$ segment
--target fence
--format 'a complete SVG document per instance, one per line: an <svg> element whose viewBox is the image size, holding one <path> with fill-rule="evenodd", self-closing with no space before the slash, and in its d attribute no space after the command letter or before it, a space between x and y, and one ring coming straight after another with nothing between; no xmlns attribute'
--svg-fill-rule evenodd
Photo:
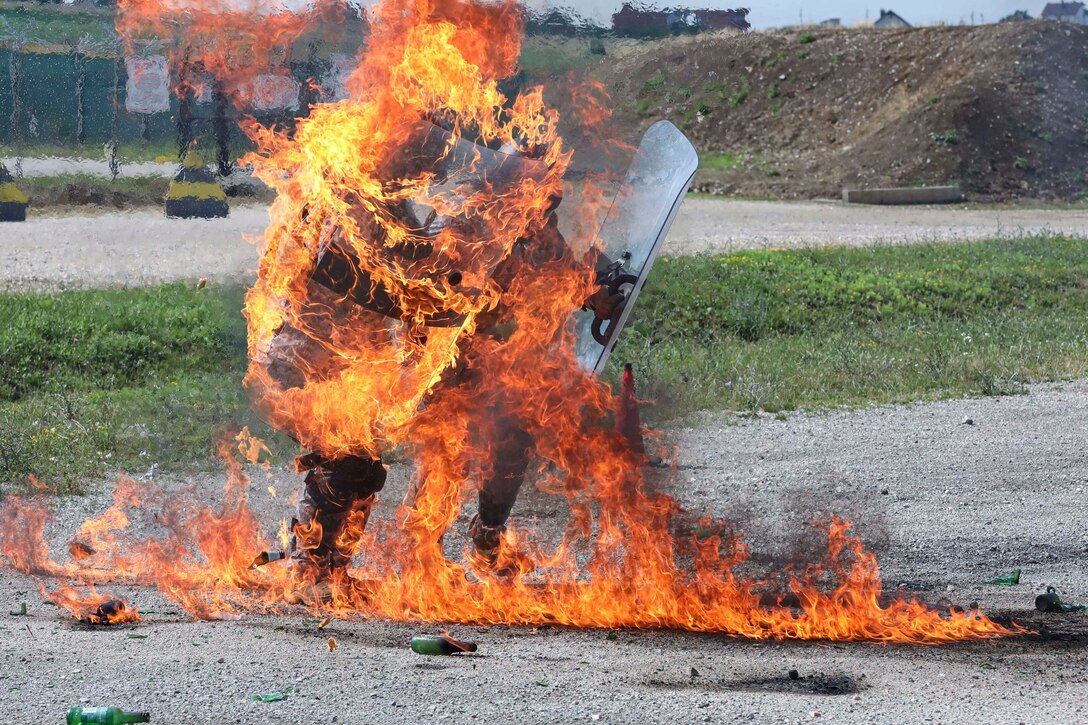
<svg viewBox="0 0 1088 725"><path fill-rule="evenodd" d="M125 108L126 71L124 62L119 58L78 56L71 54L38 53L0 50L0 145L99 146L114 138L120 144L145 142L158 146L174 144L177 138L178 98L172 97L169 111L150 114L132 113ZM211 137L213 105L208 102L193 105L192 130L194 137ZM230 133L235 147L245 142L232 111ZM264 115L261 120L284 122L301 113L296 111L288 116ZM305 76L296 75L296 80L303 81Z"/></svg>

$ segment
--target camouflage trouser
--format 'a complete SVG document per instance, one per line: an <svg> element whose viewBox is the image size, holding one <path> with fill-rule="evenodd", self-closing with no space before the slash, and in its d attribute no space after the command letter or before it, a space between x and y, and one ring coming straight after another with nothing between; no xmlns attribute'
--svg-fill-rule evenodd
<svg viewBox="0 0 1088 725"><path fill-rule="evenodd" d="M321 570L341 568L348 565L356 549L377 494L384 488L387 472L381 461L358 457L324 460L315 456L301 458L302 465L308 468L303 496L293 527L292 555L297 559ZM496 551L524 479L533 442L530 435L516 426L497 426L497 439L492 443L493 466L480 487L478 514L471 520L470 531L477 549L484 554Z"/></svg>
<svg viewBox="0 0 1088 725"><path fill-rule="evenodd" d="M355 552L374 503L376 494L383 489L386 479L386 469L380 460L358 457L327 460L311 455L300 460L301 465L309 469L305 478L305 491L299 505L298 515L292 526L292 557L325 572L347 566Z"/></svg>
<svg viewBox="0 0 1088 725"><path fill-rule="evenodd" d="M347 566L355 552L377 493L385 487L386 471L380 460L363 457L324 458L316 453L299 459L299 468L306 471L305 490L296 519L292 525L292 556L300 562L324 571ZM471 521L471 533L478 550L484 553L497 550L500 539L520 490L529 463L533 440L516 419L497 406L487 410L486 422L477 428L480 449L487 450L491 460L479 490L479 512ZM334 372L337 361L309 337L288 326L277 333L267 353L266 363L271 376L283 387L299 387L305 383L303 372L307 365ZM408 506L414 502L414 492L409 492Z"/></svg>
<svg viewBox="0 0 1088 725"><path fill-rule="evenodd" d="M491 445L493 458L491 471L480 484L478 514L471 520L470 531L477 551L487 557L497 552L500 539L517 498L529 465L533 439L510 418L499 422L493 429L494 440Z"/></svg>

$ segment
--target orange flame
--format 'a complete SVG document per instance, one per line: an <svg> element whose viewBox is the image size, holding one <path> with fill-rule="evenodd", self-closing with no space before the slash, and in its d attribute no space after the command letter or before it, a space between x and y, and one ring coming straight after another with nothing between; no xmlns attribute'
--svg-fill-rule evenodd
<svg viewBox="0 0 1088 725"><path fill-rule="evenodd" d="M277 193L263 244L258 280L246 298L251 363L246 382L267 419L322 456L380 455L400 445L418 461L418 496L391 519L373 521L357 544L369 510L357 510L340 538L366 555L357 569L331 582L330 614L424 621L686 629L756 638L860 640L930 644L1014 634L978 612L936 611L915 600L885 599L877 562L843 520L829 522L827 559L801 572L780 573L789 588L767 602L772 580L748 581L736 572L749 554L740 538L677 536L671 527L680 505L643 479L643 457L611 423L616 402L609 388L577 363L572 316L594 290L595 238L573 239L563 246L549 213L562 195L571 153L559 135L559 114L545 105L540 87L507 98L499 82L515 72L522 30L515 3L486 4L459 0L384 0L373 10L371 46L349 80L350 99L317 107L291 134L253 127L260 151L244 159ZM253 567L255 556L278 538L261 530L246 501L249 480L225 441L222 452L231 470L220 506L198 507L195 494L169 496L152 485L121 481L111 510L84 525L76 538L90 553L62 566L51 560L41 535L47 512L39 501L12 499L5 503L0 549L12 568L46 577L93 580L98 572L154 586L197 618L282 609L298 587L282 566ZM538 488L566 501L571 515L561 540L554 546L532 531L512 527L505 533L496 574L469 555L449 559L442 542L488 467L500 420L515 419L533 439ZM581 117L589 127L608 116L601 88L583 86L572 95L587 102ZM156 511L164 537L142 541L131 534L130 517ZM238 447L253 462L264 449L244 434ZM354 303L385 296L381 313ZM496 149L517 174L484 158ZM603 194L594 186L577 197L598 204ZM354 272L345 276L335 264L345 258ZM319 272L343 284L315 283Z"/></svg>
<svg viewBox="0 0 1088 725"><path fill-rule="evenodd" d="M334 40L348 12L347 5L339 0L316 0L303 8L291 9L278 3L261 0L119 0L115 28L128 54L139 54L148 49L164 49L178 92L189 88L198 93L203 90L200 79L207 77L218 81L223 91L239 105L261 100L263 73L286 77L293 45L301 39L320 33L323 40Z"/></svg>

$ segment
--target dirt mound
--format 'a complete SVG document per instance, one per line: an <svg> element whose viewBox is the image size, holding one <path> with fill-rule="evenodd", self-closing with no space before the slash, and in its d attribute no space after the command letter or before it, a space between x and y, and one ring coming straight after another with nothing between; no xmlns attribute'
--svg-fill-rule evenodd
<svg viewBox="0 0 1088 725"><path fill-rule="evenodd" d="M1024 197L1078 199L1088 195L1088 28L1044 22L1024 22L985 26L927 28L893 31L871 29L819 30L703 36L665 40L633 50L599 65L594 73L618 102L616 121L629 134L664 116L685 130L704 155L704 167L697 180L697 190L723 194L804 198L839 196L844 186L906 186L960 183L973 198L995 201Z"/></svg>

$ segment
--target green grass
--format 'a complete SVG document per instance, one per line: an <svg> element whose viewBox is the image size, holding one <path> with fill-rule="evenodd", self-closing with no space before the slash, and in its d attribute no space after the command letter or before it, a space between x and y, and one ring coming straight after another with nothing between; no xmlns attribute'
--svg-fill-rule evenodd
<svg viewBox="0 0 1088 725"><path fill-rule="evenodd" d="M727 152L715 154L704 153L700 155L700 168L706 170L715 170L724 171L735 170L743 167L744 163L742 156L738 154Z"/></svg>
<svg viewBox="0 0 1088 725"><path fill-rule="evenodd" d="M744 104L750 94L751 88L749 84L746 81L742 86L735 91L730 98L730 105L734 108L738 108Z"/></svg>
<svg viewBox="0 0 1088 725"><path fill-rule="evenodd" d="M585 69L602 63L617 49L632 46L632 41L626 39L606 38L602 39L581 37L569 37L545 35L531 35L524 39L519 60L521 68L530 73L560 74Z"/></svg>
<svg viewBox="0 0 1088 725"><path fill-rule="evenodd" d="M938 143L946 145L954 145L958 143L958 133L956 129L951 129L941 132L930 134L932 140Z"/></svg>
<svg viewBox="0 0 1088 725"><path fill-rule="evenodd" d="M660 259L605 375L614 384L624 361L635 363L641 396L657 401L643 411L647 421L660 424L698 410L778 412L961 396L1018 393L1029 382L1088 377L1088 242L1060 236L969 244L757 252ZM143 290L79 291L48 295L0 295L0 420L0 481L18 481L31 472L63 490L78 491L86 480L121 469L140 474L156 463L162 473L213 467L212 445L221 431L251 424L282 461L295 452L293 444L259 424L249 410L241 383L245 366L241 287L198 291L190 285L174 284Z"/></svg>
<svg viewBox="0 0 1088 725"><path fill-rule="evenodd" d="M647 415L659 421L700 409L774 412L960 396L1015 393L1026 383L1088 376L1088 245L1082 240L1054 237L955 245L756 252L660 260L615 354L613 362L634 361L640 380L640 394L659 402Z"/></svg>
<svg viewBox="0 0 1088 725"><path fill-rule="evenodd" d="M78 490L86 479L120 469L141 473L156 463L160 470L189 470L209 464L214 438L224 429L254 423L241 385L245 364L245 331L241 315L242 289L197 291L192 285L173 284L144 290L80 291L51 295L0 295L0 318L6 321L0 332L0 419L0 481L14 481L32 472L63 490Z"/></svg>

